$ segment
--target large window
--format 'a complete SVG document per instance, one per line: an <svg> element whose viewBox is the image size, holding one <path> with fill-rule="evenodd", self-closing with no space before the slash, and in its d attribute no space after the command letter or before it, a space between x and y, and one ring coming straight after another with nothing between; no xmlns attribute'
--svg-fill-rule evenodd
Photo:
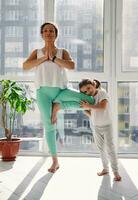
<svg viewBox="0 0 138 200"><path fill-rule="evenodd" d="M122 63L123 71L138 71L138 41L137 37L138 33L138 2L135 0L123 0L123 6L122 4L123 9L122 18Z"/></svg>
<svg viewBox="0 0 138 200"><path fill-rule="evenodd" d="M28 1L28 0L21 1L19 0L13 1L1 0L1 9L3 14L2 14L0 22L1 43L0 48L1 55L0 64L0 74L3 75L9 75L13 74L19 75L23 75L22 70L23 57L24 58L26 58L35 46L35 48L40 47L41 38L40 35L39 28L43 20L43 10L44 3L43 1L35 0Z"/></svg>
<svg viewBox="0 0 138 200"><path fill-rule="evenodd" d="M35 93L33 70L25 73L22 69L23 60L29 55L32 50L43 47L42 40L40 36L40 25L46 21L55 21L59 28L59 36L57 40L57 47L68 49L77 66L74 71L68 70L67 74L69 79L69 87L78 89L78 82L84 78L97 79L101 81L103 86L108 92L111 98L111 107L113 115L113 128L115 137L119 147L118 152L125 153L138 153L138 127L137 123L138 113L138 42L137 38L138 32L138 5L137 0L115 0L113 1L107 0L33 0L0 0L0 79L14 79L22 83L30 86ZM93 138L93 128L89 122L88 117L80 110L67 110L58 113L58 121L56 135L58 152L75 152L93 153L97 151ZM26 113L23 117L17 115L15 138L18 134L23 139L21 147L22 151L42 152L43 132L44 132L39 111L36 104L34 112L30 111ZM3 133L0 128L0 137Z"/></svg>
<svg viewBox="0 0 138 200"><path fill-rule="evenodd" d="M39 30L43 20L44 16L43 9L44 11L44 1L34 0L4 0L0 0L0 11L2 11L2 16L0 13L0 44L1 42L0 49L0 79L14 79L27 87L29 86L33 92L33 96L35 99L35 89L33 80L33 76L29 79L27 79L28 74L33 74L30 72L24 73L22 69L23 60L28 57L32 49L36 48L41 46L41 39ZM34 104L34 111L28 111L23 117L19 114L16 116L15 125L14 137L18 136L22 139L21 146L20 150L27 152L43 152L43 128L40 117L40 113L36 104ZM3 130L0 125L0 137L4 136ZM1 110L0 113L1 116Z"/></svg>
<svg viewBox="0 0 138 200"><path fill-rule="evenodd" d="M104 60L103 53L104 55L103 44L103 0L87 0L73 1L69 3L69 1L65 0L56 0L55 3L56 3L55 7L56 23L57 23L59 27L60 33L58 41L58 45L63 48L66 48L68 45L68 43L74 47L72 48L68 48L69 52L70 51L73 58L76 62L77 64L76 71L80 71L103 72L104 70L104 66L103 64Z"/></svg>
<svg viewBox="0 0 138 200"><path fill-rule="evenodd" d="M138 83L136 82L119 82L118 85L118 122L119 142L119 150L122 152L129 152L133 153L138 151L138 125L137 121L138 117Z"/></svg>
<svg viewBox="0 0 138 200"><path fill-rule="evenodd" d="M138 153L138 125L137 121L138 113L138 74L138 43L137 39L138 29L137 30L138 24L138 11L137 13L138 7L136 0L123 0L119 1L117 0L116 19L116 57L117 91L117 95L118 99L117 103L118 111L118 136L119 152L128 153Z"/></svg>
<svg viewBox="0 0 138 200"><path fill-rule="evenodd" d="M17 126L16 125L15 135L19 136L22 140L20 149L25 151L42 152L43 150L43 127L39 110L37 106L36 102L34 102L33 107L34 108L30 111L26 111L28 112L24 115L22 116L17 116L16 121L17 122L15 122ZM29 92L30 96L36 99L35 92L35 87L33 82L23 82L19 84L23 84L26 87Z"/></svg>

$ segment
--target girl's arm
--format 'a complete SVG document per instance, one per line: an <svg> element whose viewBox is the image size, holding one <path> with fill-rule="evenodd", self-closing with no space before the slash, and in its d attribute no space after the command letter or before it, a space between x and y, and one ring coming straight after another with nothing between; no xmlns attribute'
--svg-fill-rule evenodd
<svg viewBox="0 0 138 200"><path fill-rule="evenodd" d="M105 99L100 102L94 105L90 104L86 101L81 101L80 106L84 108L93 109L105 109L108 101L109 100Z"/></svg>
<svg viewBox="0 0 138 200"><path fill-rule="evenodd" d="M84 110L84 112L86 115L86 116L90 117L91 115L91 111L89 110Z"/></svg>
<svg viewBox="0 0 138 200"><path fill-rule="evenodd" d="M69 54L66 50L63 50L63 58L62 59L57 57L55 58L54 63L58 64L60 67L64 67L65 68L70 69L70 70L75 68L75 64L73 60L71 58Z"/></svg>
<svg viewBox="0 0 138 200"><path fill-rule="evenodd" d="M39 65L44 62L48 59L47 56L44 56L38 59L37 58L37 50L34 50L29 57L25 60L23 64L23 68L24 70L28 70Z"/></svg>

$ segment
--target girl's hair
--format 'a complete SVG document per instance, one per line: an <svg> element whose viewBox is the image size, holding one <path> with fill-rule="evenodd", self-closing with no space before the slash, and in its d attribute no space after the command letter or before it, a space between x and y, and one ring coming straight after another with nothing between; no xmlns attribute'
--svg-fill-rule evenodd
<svg viewBox="0 0 138 200"><path fill-rule="evenodd" d="M83 79L79 84L79 89L80 89L84 86L88 85L89 84L93 85L92 81L88 79Z"/></svg>
<svg viewBox="0 0 138 200"><path fill-rule="evenodd" d="M96 85L96 87L97 89L101 87L101 85L100 81L99 81L95 79L92 81L88 79L83 79L79 84L79 89L80 89L84 86L89 85L87 84Z"/></svg>
<svg viewBox="0 0 138 200"><path fill-rule="evenodd" d="M96 86L97 89L101 87L101 82L96 79L92 80L95 82Z"/></svg>
<svg viewBox="0 0 138 200"><path fill-rule="evenodd" d="M54 27L55 31L56 37L58 36L58 29L56 25L52 23L48 22L47 22L43 24L42 24L40 28L40 32L42 35L43 31L43 28L47 25L52 25Z"/></svg>

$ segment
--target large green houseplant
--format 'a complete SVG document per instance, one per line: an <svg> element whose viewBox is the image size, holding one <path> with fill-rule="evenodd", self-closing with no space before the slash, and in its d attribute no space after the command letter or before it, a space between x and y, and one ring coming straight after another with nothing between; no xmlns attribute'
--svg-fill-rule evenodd
<svg viewBox="0 0 138 200"><path fill-rule="evenodd" d="M28 94L26 88L22 85L16 82L17 81L7 80L1 80L0 83L0 97L1 117L1 124L3 128L5 133L5 137L4 139L0 139L0 147L2 154L2 159L5 160L15 160L16 155L11 155L12 158L11 159L9 154L8 157L5 152L3 154L3 151L6 151L7 146L6 148L6 145L8 145L8 149L7 151L10 152L10 153L16 151L14 150L9 149L14 141L16 144L16 149L17 147L18 146L19 148L19 144L17 145L18 142L17 139L13 138L12 137L12 136L14 132L15 118L17 113L21 113L22 115L26 113L26 111L32 109L32 105L34 100L32 97L28 97ZM2 143L5 142L4 144Z"/></svg>

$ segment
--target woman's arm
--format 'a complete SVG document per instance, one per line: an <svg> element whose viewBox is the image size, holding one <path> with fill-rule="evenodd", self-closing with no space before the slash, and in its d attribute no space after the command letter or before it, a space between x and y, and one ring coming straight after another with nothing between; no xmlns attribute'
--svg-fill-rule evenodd
<svg viewBox="0 0 138 200"><path fill-rule="evenodd" d="M75 68L75 63L71 58L69 54L66 50L63 50L63 58L61 58L63 59L59 58L55 57L57 58L53 61L60 66L65 68L70 69L70 70Z"/></svg>
<svg viewBox="0 0 138 200"><path fill-rule="evenodd" d="M47 58L46 56L40 57L42 58L37 59L37 50L34 50L29 57L25 60L23 64L23 68L24 70L28 70L39 65L48 59Z"/></svg>

